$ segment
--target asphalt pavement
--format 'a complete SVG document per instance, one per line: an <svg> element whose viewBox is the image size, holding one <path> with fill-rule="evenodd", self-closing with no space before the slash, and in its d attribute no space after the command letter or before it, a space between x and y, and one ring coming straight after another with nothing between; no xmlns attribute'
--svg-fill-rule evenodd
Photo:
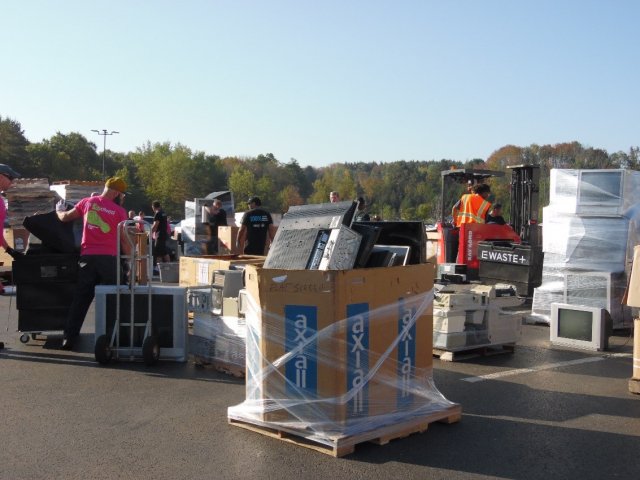
<svg viewBox="0 0 640 480"><path fill-rule="evenodd" d="M637 478L640 471L640 396L629 393L628 383L632 370L633 339L628 332L616 332L608 352L591 352L549 346L547 325L523 325L523 337L513 352L449 362L434 358L434 384L449 400L462 404L462 421L452 424L431 424L426 432L395 440L386 445L359 444L352 455L336 458L227 424L227 408L244 400L244 380L186 363L160 363L152 367L126 362L98 366L93 357L93 310L87 316L78 351L68 352L57 350L58 334L20 343L14 296L0 296L0 339L6 346L0 353L0 391L1 419L0 479L236 479L243 478L312 479L475 479L498 478L523 479L570 479Z"/></svg>

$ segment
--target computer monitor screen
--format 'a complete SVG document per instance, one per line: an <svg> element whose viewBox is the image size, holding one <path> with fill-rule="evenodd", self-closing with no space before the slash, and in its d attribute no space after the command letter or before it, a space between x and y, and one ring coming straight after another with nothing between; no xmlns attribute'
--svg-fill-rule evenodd
<svg viewBox="0 0 640 480"><path fill-rule="evenodd" d="M598 307L560 303L552 302L551 307L550 338L551 343L575 348L593 350L605 350L608 345L608 338L611 320L606 310Z"/></svg>
<svg viewBox="0 0 640 480"><path fill-rule="evenodd" d="M579 204L584 205L592 204L619 205L622 194L622 172L618 170L613 170L609 171L585 171L581 172L579 189Z"/></svg>
<svg viewBox="0 0 640 480"><path fill-rule="evenodd" d="M589 311L563 308L558 308L558 336L591 342L593 338L592 331L593 313Z"/></svg>

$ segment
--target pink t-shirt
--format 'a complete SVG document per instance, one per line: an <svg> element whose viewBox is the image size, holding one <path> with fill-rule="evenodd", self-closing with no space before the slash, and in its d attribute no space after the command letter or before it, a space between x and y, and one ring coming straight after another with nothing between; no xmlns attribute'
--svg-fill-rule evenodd
<svg viewBox="0 0 640 480"><path fill-rule="evenodd" d="M83 232L81 244L81 255L110 255L115 256L118 254L117 243L117 225L128 218L126 210L112 201L101 196L86 197L76 204L75 208L83 214Z"/></svg>
<svg viewBox="0 0 640 480"><path fill-rule="evenodd" d="M4 238L4 222L6 218L6 206L3 198L1 196L0 198L0 223L2 230L0 230L0 246L4 247L6 243L6 241Z"/></svg>

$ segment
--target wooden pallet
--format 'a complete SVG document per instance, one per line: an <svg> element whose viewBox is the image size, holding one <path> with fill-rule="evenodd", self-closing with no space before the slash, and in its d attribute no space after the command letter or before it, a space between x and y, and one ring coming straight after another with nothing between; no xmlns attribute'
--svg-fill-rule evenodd
<svg viewBox="0 0 640 480"><path fill-rule="evenodd" d="M204 357L197 355L193 355L194 362L196 366L203 368L209 368L214 369L219 372L231 375L237 378L245 378L245 369L241 366L206 357Z"/></svg>
<svg viewBox="0 0 640 480"><path fill-rule="evenodd" d="M433 356L439 357L441 361L458 361L472 358L489 356L507 353L514 353L515 349L515 344L505 344L501 345L496 345L457 351L452 351L441 349L433 348Z"/></svg>
<svg viewBox="0 0 640 480"><path fill-rule="evenodd" d="M417 418L412 418L406 421L373 429L353 435L324 436L316 432L278 426L274 429L266 423L254 423L237 418L228 418L229 424L249 430L290 443L317 451L335 457L341 457L354 453L356 445L368 442L383 446L393 440L404 438L410 435L426 431L431 423L438 422L450 424L460 421L462 411L460 405L455 404L451 407Z"/></svg>

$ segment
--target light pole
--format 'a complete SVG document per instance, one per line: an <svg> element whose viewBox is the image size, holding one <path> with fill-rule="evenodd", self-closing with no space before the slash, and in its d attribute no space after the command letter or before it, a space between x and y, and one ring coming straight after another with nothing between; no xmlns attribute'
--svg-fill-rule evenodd
<svg viewBox="0 0 640 480"><path fill-rule="evenodd" d="M90 130L94 132L95 132L102 136L103 136L103 150L102 169L102 173L103 181L107 180L106 179L105 174L105 167L106 147L106 138L108 135L119 134L119 132L118 131L114 131L108 132L107 129L103 129L102 131L94 129Z"/></svg>

